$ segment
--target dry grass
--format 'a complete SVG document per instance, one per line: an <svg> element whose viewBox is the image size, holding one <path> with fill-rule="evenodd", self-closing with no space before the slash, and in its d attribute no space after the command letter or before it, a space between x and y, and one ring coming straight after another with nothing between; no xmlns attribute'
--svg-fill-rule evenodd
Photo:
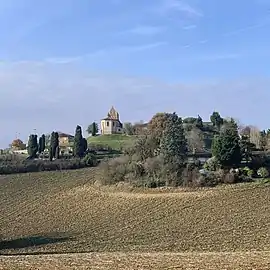
<svg viewBox="0 0 270 270"><path fill-rule="evenodd" d="M90 252L95 253L84 255L66 255L45 257L39 256L4 258L0 258L0 268L11 262L15 269L31 269L26 267L35 262L37 269L75 269L75 265L85 265L90 267L82 269L166 269L180 267L177 269L244 269L245 265L260 265L260 267L251 269L269 269L270 233L270 186L248 184L205 189L189 192L179 189L169 193L165 190L158 191L148 190L126 190L122 188L100 187L93 185L97 169L85 169L71 172L51 172L4 176L0 176L0 235L6 240L28 237L37 235L50 238L56 237L68 237L63 241L59 241L44 243L36 246L28 245L15 249L10 248L0 251L6 254L36 253L43 252L51 253ZM48 268L48 261L53 265L57 268ZM223 267L213 268L220 263ZM254 251L262 253L245 254ZM206 268L199 268L200 263ZM192 252L192 254L181 254L187 252ZM20 268L23 263L26 268ZM38 267L44 263L44 268ZM70 264L70 268L63 267ZM235 268L229 266L235 264Z"/></svg>

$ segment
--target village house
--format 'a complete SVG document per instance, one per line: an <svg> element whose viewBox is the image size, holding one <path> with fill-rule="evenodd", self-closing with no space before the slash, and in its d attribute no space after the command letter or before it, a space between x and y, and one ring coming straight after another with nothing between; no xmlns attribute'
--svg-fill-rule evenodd
<svg viewBox="0 0 270 270"><path fill-rule="evenodd" d="M69 147L72 142L73 144L74 138L74 136L72 135L61 132L58 132L59 136L59 146L62 147Z"/></svg>

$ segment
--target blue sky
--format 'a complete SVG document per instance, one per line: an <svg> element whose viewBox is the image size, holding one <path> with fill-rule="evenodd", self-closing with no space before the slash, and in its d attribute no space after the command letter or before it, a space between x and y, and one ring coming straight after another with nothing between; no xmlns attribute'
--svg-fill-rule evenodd
<svg viewBox="0 0 270 270"><path fill-rule="evenodd" d="M270 50L270 0L183 0L49 0L0 0L0 62L1 126L0 147L6 147L17 133L24 141L35 128L38 133L47 133L56 130L73 133L76 125L81 124L85 130L89 123L101 120L113 104L118 110L123 121L149 120L154 113L165 111L175 111L183 117L201 115L206 121L213 110L218 110L224 117L233 116L245 124L252 124L264 128L270 127L268 107L270 96Z"/></svg>

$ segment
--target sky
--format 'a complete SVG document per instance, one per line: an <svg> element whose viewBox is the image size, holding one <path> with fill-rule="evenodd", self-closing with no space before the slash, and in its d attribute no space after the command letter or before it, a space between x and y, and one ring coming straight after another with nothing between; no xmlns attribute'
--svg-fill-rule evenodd
<svg viewBox="0 0 270 270"><path fill-rule="evenodd" d="M76 125L81 125L84 131L93 120L99 122L107 113L112 105L117 109L123 122L149 121L156 112L176 112L182 117L200 115L206 122L213 111L219 111L223 117L234 117L242 123L255 125L262 129L270 128L269 108L270 94L270 0L135 0L0 0L0 116L1 131L0 140L0 148L5 148L14 138L19 137L25 141L32 132L40 134L55 131L74 133Z"/></svg>

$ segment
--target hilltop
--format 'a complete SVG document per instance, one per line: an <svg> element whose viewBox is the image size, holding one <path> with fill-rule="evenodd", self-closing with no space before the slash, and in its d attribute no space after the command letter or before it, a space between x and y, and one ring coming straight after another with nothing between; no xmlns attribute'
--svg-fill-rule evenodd
<svg viewBox="0 0 270 270"><path fill-rule="evenodd" d="M137 136L133 135L113 134L109 135L106 135L90 136L87 140L90 147L93 146L103 146L108 147L114 150L120 150L124 147L128 146L130 144L135 140L136 140Z"/></svg>

